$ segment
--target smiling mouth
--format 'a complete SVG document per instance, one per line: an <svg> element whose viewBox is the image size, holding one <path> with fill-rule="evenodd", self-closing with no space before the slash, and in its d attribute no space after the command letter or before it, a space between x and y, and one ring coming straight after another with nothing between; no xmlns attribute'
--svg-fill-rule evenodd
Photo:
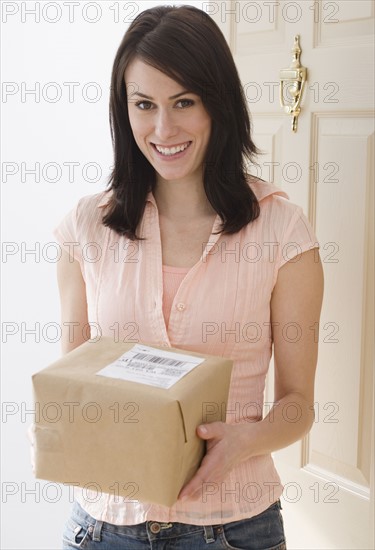
<svg viewBox="0 0 375 550"><path fill-rule="evenodd" d="M152 143L152 145L157 151L159 153L165 156L171 156L175 155L184 151L190 146L192 142L190 141L182 144L170 147L165 147Z"/></svg>

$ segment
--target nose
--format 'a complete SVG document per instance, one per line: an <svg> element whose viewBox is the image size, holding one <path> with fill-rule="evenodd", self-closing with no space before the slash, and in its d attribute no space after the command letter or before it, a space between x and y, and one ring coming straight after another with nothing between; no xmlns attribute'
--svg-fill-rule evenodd
<svg viewBox="0 0 375 550"><path fill-rule="evenodd" d="M175 119L174 114L169 109L159 108L155 120L155 134L159 141L164 142L169 141L167 140L174 136L178 133L178 126Z"/></svg>

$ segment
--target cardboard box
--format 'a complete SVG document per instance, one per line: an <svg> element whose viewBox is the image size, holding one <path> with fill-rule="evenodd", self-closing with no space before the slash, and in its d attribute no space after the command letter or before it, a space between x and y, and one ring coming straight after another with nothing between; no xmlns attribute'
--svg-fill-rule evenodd
<svg viewBox="0 0 375 550"><path fill-rule="evenodd" d="M201 422L224 421L232 364L230 360L172 348L158 348L199 357L206 359L169 389L164 389L143 384L96 375L102 368L111 363L133 347L135 343L116 343L110 338L101 338L98 342L88 341L32 377L37 416L35 426L35 474L37 478L79 486L122 497L170 506L176 501L180 490L196 471L204 454L205 444L196 434L196 428Z"/></svg>

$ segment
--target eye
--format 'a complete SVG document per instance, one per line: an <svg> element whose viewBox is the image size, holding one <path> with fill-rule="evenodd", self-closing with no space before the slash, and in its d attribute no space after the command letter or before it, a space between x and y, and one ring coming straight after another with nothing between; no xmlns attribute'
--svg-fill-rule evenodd
<svg viewBox="0 0 375 550"><path fill-rule="evenodd" d="M194 105L195 102L193 100L189 99L181 99L175 104L178 105L180 104L180 108L186 108L191 106Z"/></svg>
<svg viewBox="0 0 375 550"><path fill-rule="evenodd" d="M141 110L150 110L152 106L152 103L148 101L143 100L135 103L135 106Z"/></svg>

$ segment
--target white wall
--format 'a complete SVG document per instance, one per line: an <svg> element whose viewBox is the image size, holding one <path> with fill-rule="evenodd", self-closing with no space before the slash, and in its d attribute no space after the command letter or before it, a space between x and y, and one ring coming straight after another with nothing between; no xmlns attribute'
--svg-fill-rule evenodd
<svg viewBox="0 0 375 550"><path fill-rule="evenodd" d="M136 14L149 7L167 2L149 0L140 2L79 2L61 2L2 2L2 185L3 294L2 299L2 519L1 548L5 550L49 550L61 548L61 533L71 507L72 500L69 489L61 485L34 479L30 463L27 428L33 420L32 405L31 375L58 358L60 354L59 327L60 320L58 291L56 281L56 246L45 246L53 241L52 230L81 196L104 190L112 162L112 150L108 118L110 76L114 57L125 30ZM202 8L202 2L174 0L173 4L192 4ZM71 178L68 163L77 163ZM37 95L25 93L32 89L37 89ZM37 164L37 174L28 172ZM35 249L35 254L26 254L26 250ZM36 328L34 334L26 332Z"/></svg>

